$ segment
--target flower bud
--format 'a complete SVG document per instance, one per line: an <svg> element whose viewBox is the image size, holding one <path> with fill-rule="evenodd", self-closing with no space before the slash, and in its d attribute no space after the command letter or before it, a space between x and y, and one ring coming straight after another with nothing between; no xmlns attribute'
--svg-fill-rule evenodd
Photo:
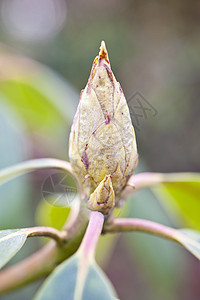
<svg viewBox="0 0 200 300"><path fill-rule="evenodd" d="M114 191L112 185L111 177L106 175L105 177L99 184L95 190L90 196L88 203L88 208L90 208L92 210L99 211L103 213L103 214L107 214L114 206L115 202L115 196Z"/></svg>
<svg viewBox="0 0 200 300"><path fill-rule="evenodd" d="M120 194L134 170L136 166L138 158L135 134L131 121L130 115L126 100L120 85L116 80L111 70L108 54L104 42L101 45L99 55L95 58L87 85L81 93L79 105L72 126L70 136L70 147L69 151L70 161L73 169L83 187L86 194L90 198L89 203L93 203L92 207L98 208L97 202L94 205L94 200L105 204L104 193L109 200L114 196L108 196L104 191L107 185L109 185L109 190L114 190L116 202L117 202ZM98 199L101 194L102 200ZM104 211L108 212L107 207Z"/></svg>

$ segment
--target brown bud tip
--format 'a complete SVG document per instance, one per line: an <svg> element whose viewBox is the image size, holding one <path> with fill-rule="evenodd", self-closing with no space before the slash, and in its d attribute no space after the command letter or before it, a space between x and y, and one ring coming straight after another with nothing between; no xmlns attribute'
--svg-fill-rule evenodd
<svg viewBox="0 0 200 300"><path fill-rule="evenodd" d="M105 43L103 40L101 43L99 55L99 59L104 59L109 63L108 53L106 47Z"/></svg>

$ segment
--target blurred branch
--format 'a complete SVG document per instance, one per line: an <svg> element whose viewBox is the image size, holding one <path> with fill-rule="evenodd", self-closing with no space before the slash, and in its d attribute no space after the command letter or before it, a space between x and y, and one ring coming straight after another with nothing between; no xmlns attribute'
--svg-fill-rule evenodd
<svg viewBox="0 0 200 300"><path fill-rule="evenodd" d="M137 231L141 232L148 233L162 237L178 242L177 239L177 230L161 224L154 222L142 219L130 218L123 218L119 219L114 219L104 225L103 233L107 233L126 232L133 231Z"/></svg>
<svg viewBox="0 0 200 300"><path fill-rule="evenodd" d="M163 183L184 182L200 182L200 173L191 173L187 172L183 173L161 173L147 172L143 172L145 173L141 173L131 176L128 182L126 187L122 193L121 197L122 201L129 197L132 193L141 189L146 188L152 187Z"/></svg>
<svg viewBox="0 0 200 300"><path fill-rule="evenodd" d="M78 180L74 174L70 163L69 162L57 159L49 158L42 158L40 159L36 159L23 162L6 168L0 171L0 184L2 184L20 175L36 170L44 168L56 168L61 169L69 173L75 179L80 195L84 194Z"/></svg>
<svg viewBox="0 0 200 300"><path fill-rule="evenodd" d="M0 295L25 285L29 283L37 280L47 275L60 263L72 255L78 248L80 244L85 231L88 220L86 213L86 210L82 209L80 202L77 201L71 210L70 215L63 229L64 232L67 232L67 237L68 241L62 247L53 241L49 242L48 244L38 251L32 255L20 262L1 271L0 274ZM35 231L35 235L39 232Z"/></svg>
<svg viewBox="0 0 200 300"><path fill-rule="evenodd" d="M65 230L60 231L52 227L45 227L41 226L43 227L34 227L26 228L19 230L22 232L28 232L28 236L26 237L48 237L53 239L60 245L64 245L67 241L67 231Z"/></svg>
<svg viewBox="0 0 200 300"><path fill-rule="evenodd" d="M181 245L186 249L200 261L200 232L190 229L185 228L183 229L174 229L170 227L154 222L142 219L128 218L123 219L114 219L107 223L104 227L104 233L126 232L129 231L137 231L141 232L148 233L168 239L176 242Z"/></svg>

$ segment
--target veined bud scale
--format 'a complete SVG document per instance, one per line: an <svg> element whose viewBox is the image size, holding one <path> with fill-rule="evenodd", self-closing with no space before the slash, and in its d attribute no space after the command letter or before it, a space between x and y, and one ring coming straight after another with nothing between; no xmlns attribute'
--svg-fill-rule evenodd
<svg viewBox="0 0 200 300"><path fill-rule="evenodd" d="M116 80L114 75L111 70L108 54L103 41L101 44L99 55L95 58L87 85L81 93L79 105L71 128L69 153L71 165L83 188L89 199L88 206L90 209L100 211L106 214L112 209L117 202L121 193L134 170L137 164L138 156L134 129L132 125L129 111L127 103L120 85Z"/></svg>

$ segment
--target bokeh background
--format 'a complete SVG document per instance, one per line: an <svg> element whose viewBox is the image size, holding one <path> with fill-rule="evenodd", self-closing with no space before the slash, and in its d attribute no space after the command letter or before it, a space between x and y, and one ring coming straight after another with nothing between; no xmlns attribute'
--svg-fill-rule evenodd
<svg viewBox="0 0 200 300"><path fill-rule="evenodd" d="M128 100L136 132L140 162L137 172L142 171L172 172L179 171L200 171L200 20L200 4L198 0L157 1L105 0L97 1L33 0L0 0L0 168L6 167L21 161L34 158L49 157L68 159L68 140L71 123L79 100L79 92L86 84L94 57L98 54L101 40L105 40L113 70ZM98 251L98 261L108 275L116 289L120 299L129 300L135 299L148 300L195 300L200 299L200 263L177 244L155 237L135 233L130 234L102 237ZM43 170L16 179L0 187L0 229L6 229L37 225L51 225L60 229L66 218L68 208L54 208L43 199L41 190L45 179L55 171ZM172 195L163 189L141 191L129 199L120 214L135 217L142 217L176 227L193 227L200 229L199 211L191 212L192 200L187 193L178 195L183 204L175 202ZM31 300L41 281L18 291L2 297L3 300ZM38 238L29 241L11 263L15 262L32 253L42 245ZM187 211L196 214L194 218L187 218Z"/></svg>

